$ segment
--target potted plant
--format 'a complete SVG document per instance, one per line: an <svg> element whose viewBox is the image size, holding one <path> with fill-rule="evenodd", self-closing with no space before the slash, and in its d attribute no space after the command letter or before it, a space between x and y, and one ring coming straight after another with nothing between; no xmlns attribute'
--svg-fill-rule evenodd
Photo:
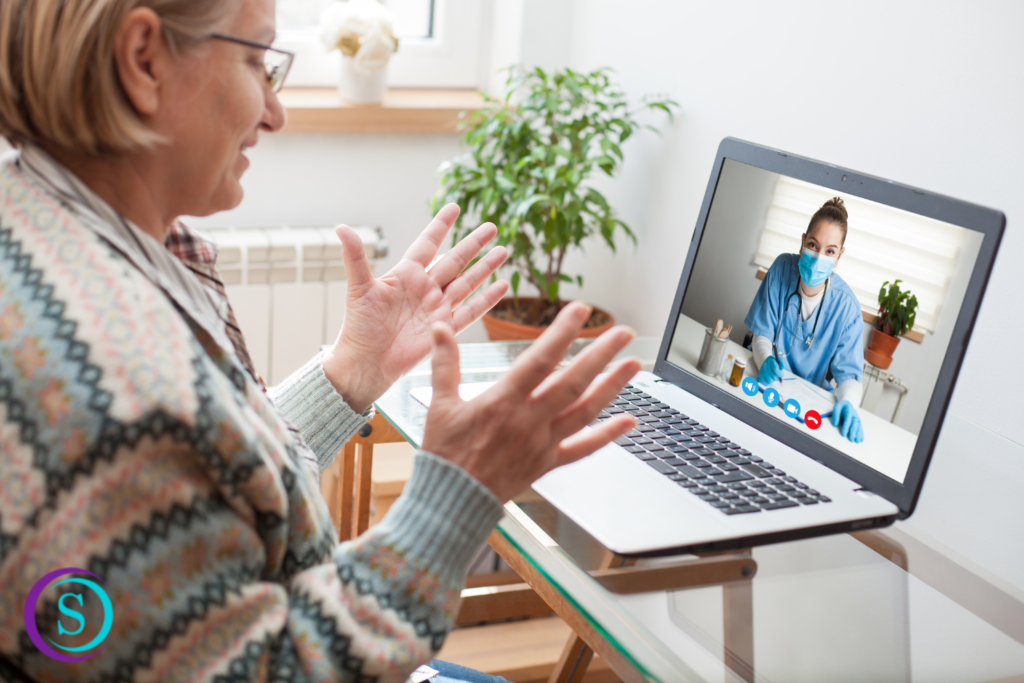
<svg viewBox="0 0 1024 683"><path fill-rule="evenodd" d="M865 356L869 363L881 369L889 369L894 351L900 340L899 337L914 326L918 304L917 298L908 290L902 291L899 286L901 280L897 279L894 283L884 282L879 292L879 309L868 348L865 352Z"/></svg>
<svg viewBox="0 0 1024 683"><path fill-rule="evenodd" d="M483 318L491 339L530 339L538 337L565 303L559 296L561 284L574 282L582 286L582 276L563 273L565 255L597 234L615 251L615 235L620 231L636 242L633 232L615 213L604 196L589 183L598 171L613 177L623 160L622 144L643 126L636 118L643 111L660 110L670 115L679 105L664 97L646 97L633 109L606 69L583 73L568 69L552 72L511 67L502 101L485 96L485 106L464 118L461 124L469 152L442 164L439 170L440 187L431 204L434 210L448 201L459 204L467 215L498 225L498 242L509 250L512 297L501 302ZM610 314L596 307L582 334L595 337L615 322ZM540 293L536 298L519 297L519 289L524 280ZM453 243L470 232L461 216L453 235Z"/></svg>

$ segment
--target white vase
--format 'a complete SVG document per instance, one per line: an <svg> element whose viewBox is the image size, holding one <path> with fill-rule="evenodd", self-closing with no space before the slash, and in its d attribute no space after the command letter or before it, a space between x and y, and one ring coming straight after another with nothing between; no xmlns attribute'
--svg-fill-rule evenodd
<svg viewBox="0 0 1024 683"><path fill-rule="evenodd" d="M355 68L353 57L343 55L338 86L339 97L346 101L361 104L378 104L382 102L386 88L386 67L376 72L365 73Z"/></svg>

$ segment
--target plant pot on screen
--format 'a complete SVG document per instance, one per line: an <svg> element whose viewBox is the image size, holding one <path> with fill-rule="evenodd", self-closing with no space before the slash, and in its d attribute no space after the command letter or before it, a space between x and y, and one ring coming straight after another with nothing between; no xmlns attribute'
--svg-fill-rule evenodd
<svg viewBox="0 0 1024 683"><path fill-rule="evenodd" d="M337 2L329 5L321 17L320 26L321 41L328 50L338 49L342 54L338 85L339 97L343 100L359 104L380 104L383 100L387 83L386 72L391 55L397 50L398 41L394 34L394 15L376 0L349 0L343 3Z"/></svg>
<svg viewBox="0 0 1024 683"><path fill-rule="evenodd" d="M879 293L879 308L875 326L872 330L869 346L865 351L865 359L871 364L883 370L888 369L892 362L894 352L900 341L899 337L914 327L918 305L916 297L909 290L901 291L898 283L902 281L898 279L891 284L887 280L882 286Z"/></svg>
<svg viewBox="0 0 1024 683"><path fill-rule="evenodd" d="M615 251L615 234L620 230L636 243L631 229L619 219L603 195L587 182L599 171L612 177L624 158L620 145L642 126L636 117L643 111L660 110L670 114L678 105L668 98L646 98L632 110L620 88L611 81L608 68L582 74L569 69L552 72L511 67L503 101L484 96L485 106L461 120L468 152L446 162L439 168L440 188L431 203L435 212L444 204L454 201L463 209L453 235L453 244L472 231L461 219L467 215L498 226L498 243L508 248L512 296L484 318L490 339L536 339L566 302L559 296L562 283L582 284L582 277L563 273L564 255L597 234ZM615 323L609 313L596 308L581 336L595 336ZM519 286L525 280L541 295L537 299L519 297Z"/></svg>

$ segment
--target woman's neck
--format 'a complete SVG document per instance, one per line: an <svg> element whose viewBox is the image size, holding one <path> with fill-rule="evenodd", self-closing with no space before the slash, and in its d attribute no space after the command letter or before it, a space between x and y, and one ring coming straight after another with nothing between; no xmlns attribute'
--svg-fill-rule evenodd
<svg viewBox="0 0 1024 683"><path fill-rule="evenodd" d="M154 183L145 160L136 155L93 157L48 148L47 152L56 160L63 165L120 215L163 244L168 228L176 216L163 214L168 213L158 200L153 189Z"/></svg>
<svg viewBox="0 0 1024 683"><path fill-rule="evenodd" d="M827 280L816 286L812 287L807 286L801 278L800 282L800 286L801 290L806 296L810 297L814 297L824 289L827 283Z"/></svg>

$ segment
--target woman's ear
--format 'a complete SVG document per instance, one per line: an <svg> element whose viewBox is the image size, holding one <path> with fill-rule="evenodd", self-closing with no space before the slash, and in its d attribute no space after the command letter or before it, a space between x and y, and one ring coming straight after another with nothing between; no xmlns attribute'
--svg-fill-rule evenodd
<svg viewBox="0 0 1024 683"><path fill-rule="evenodd" d="M842 247L840 253L836 258L833 268L838 268L839 262L845 252L845 247Z"/></svg>
<svg viewBox="0 0 1024 683"><path fill-rule="evenodd" d="M159 16L152 9L143 7L131 10L121 24L115 37L114 46L114 58L118 77L122 88L133 107L143 117L153 116L159 107L160 76L164 71L161 63L171 57L169 46L163 38Z"/></svg>

